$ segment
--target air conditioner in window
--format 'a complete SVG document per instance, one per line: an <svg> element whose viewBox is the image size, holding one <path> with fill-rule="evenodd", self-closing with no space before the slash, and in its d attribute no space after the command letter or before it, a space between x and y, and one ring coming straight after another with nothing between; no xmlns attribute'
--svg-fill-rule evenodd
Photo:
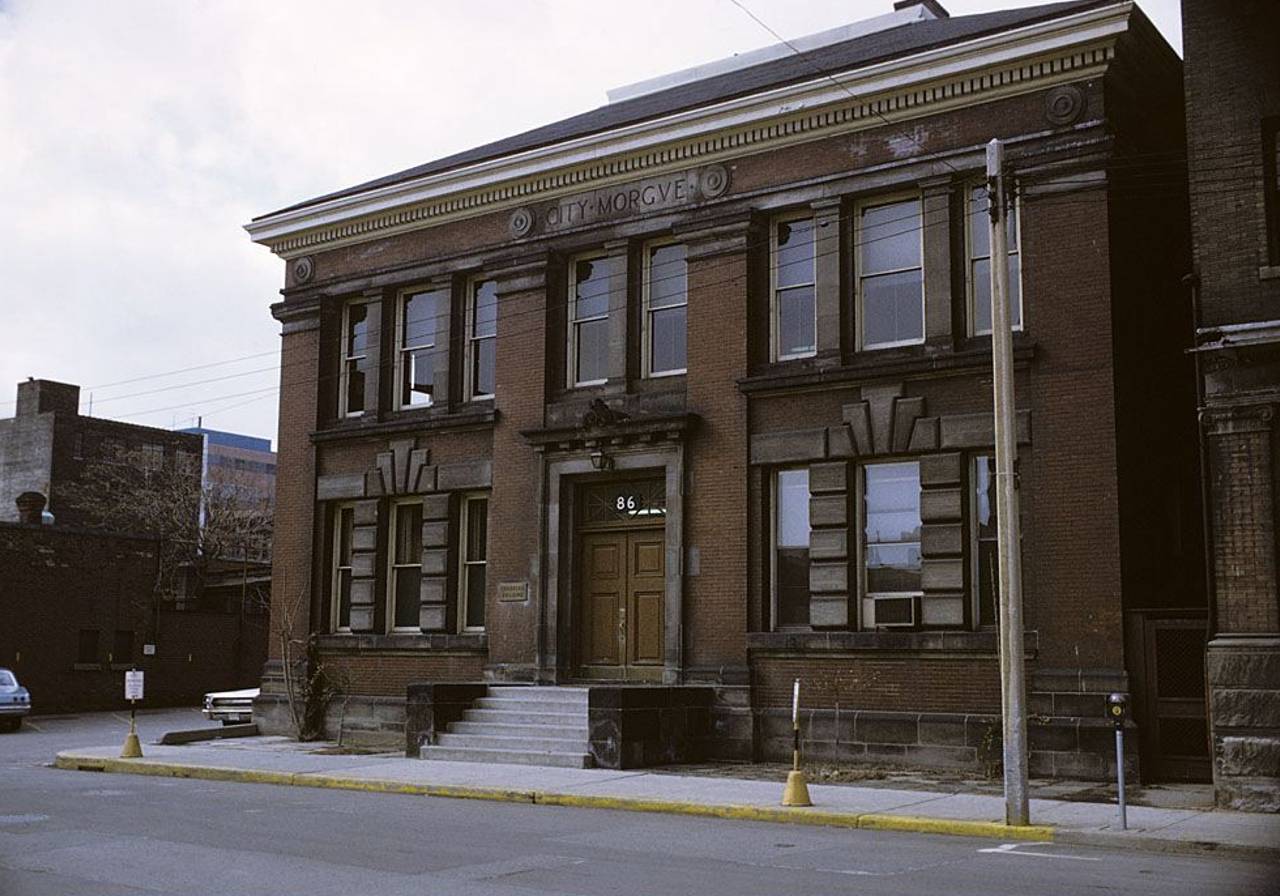
<svg viewBox="0 0 1280 896"><path fill-rule="evenodd" d="M896 595L874 597L872 608L874 616L871 625L877 628L904 628L917 626L919 616L919 596L913 595Z"/></svg>

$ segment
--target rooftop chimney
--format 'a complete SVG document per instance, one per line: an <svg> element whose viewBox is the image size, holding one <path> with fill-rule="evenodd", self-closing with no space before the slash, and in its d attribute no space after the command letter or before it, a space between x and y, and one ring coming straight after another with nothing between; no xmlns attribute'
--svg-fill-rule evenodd
<svg viewBox="0 0 1280 896"><path fill-rule="evenodd" d="M74 416L78 414L80 386L41 379L28 378L26 382L18 383L16 413L18 417L30 416L40 413L52 412Z"/></svg>
<svg viewBox="0 0 1280 896"><path fill-rule="evenodd" d="M43 525L43 512L46 502L45 496L39 492L29 491L19 494L15 500L18 510L19 522L28 525Z"/></svg>

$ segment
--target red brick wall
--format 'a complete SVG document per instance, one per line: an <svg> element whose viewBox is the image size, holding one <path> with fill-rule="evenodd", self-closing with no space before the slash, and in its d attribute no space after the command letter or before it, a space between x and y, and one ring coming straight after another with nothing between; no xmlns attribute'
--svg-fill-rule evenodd
<svg viewBox="0 0 1280 896"><path fill-rule="evenodd" d="M756 659L752 667L752 703L757 708L791 706L793 682L799 677L803 684L802 703L808 709L875 710L926 712L1000 712L999 666L995 658L943 658L847 656L836 658L772 657Z"/></svg>
<svg viewBox="0 0 1280 896"><path fill-rule="evenodd" d="M429 681L478 681L482 679L485 662L483 655L461 655L424 653L417 655L374 653L359 656L334 652L322 652L321 661L340 676L349 675L350 693L355 695L396 697L403 698L410 683Z"/></svg>

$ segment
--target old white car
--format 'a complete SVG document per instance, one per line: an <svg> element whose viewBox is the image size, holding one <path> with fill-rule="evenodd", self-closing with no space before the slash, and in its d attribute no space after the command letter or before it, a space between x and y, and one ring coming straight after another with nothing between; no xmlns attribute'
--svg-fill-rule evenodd
<svg viewBox="0 0 1280 896"><path fill-rule="evenodd" d="M203 714L211 721L220 721L226 725L252 722L253 702L259 695L260 688L247 689L205 693L204 697Z"/></svg>
<svg viewBox="0 0 1280 896"><path fill-rule="evenodd" d="M22 720L30 711L31 707L30 695L26 688L21 686L11 671L5 668L0 668L0 730L16 731L20 728Z"/></svg>

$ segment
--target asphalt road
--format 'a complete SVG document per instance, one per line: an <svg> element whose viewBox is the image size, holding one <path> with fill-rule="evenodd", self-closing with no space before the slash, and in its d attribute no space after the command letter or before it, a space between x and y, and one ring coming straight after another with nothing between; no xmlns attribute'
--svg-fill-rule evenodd
<svg viewBox="0 0 1280 896"><path fill-rule="evenodd" d="M96 714L39 719L15 735L0 735L0 896L113 896L117 894L378 894L450 894L512 896L574 894L750 896L754 894L975 894L1268 894L1280 892L1280 870L1261 862L909 834L805 827L621 812L61 771L46 766L57 750L123 741L125 715ZM201 724L193 710L141 715L139 727L144 744L165 730Z"/></svg>

